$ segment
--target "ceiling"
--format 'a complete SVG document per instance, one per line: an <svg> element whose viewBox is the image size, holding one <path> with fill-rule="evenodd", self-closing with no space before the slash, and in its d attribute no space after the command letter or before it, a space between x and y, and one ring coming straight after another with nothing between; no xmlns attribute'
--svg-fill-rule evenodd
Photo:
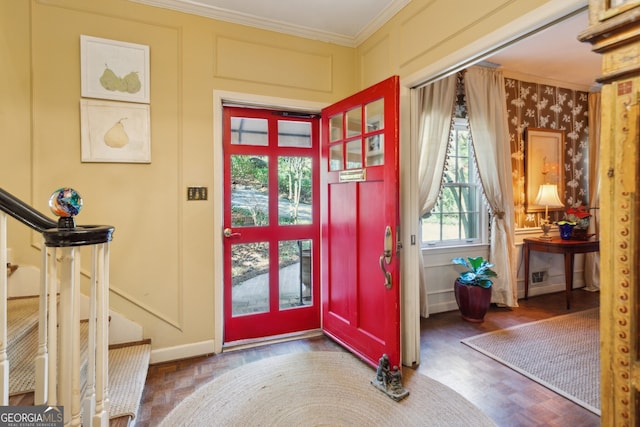
<svg viewBox="0 0 640 427"><path fill-rule="evenodd" d="M412 0L131 0L137 2L226 21L353 47L359 45ZM595 78L600 73L602 57L592 52L590 44L578 42L577 35L588 27L587 10L539 32L490 56L484 60L498 65L507 73L524 78L528 76L541 78L567 87L585 90L596 87Z"/></svg>
<svg viewBox="0 0 640 427"><path fill-rule="evenodd" d="M517 74L533 76L564 83L568 86L579 86L587 89L598 87L594 79L601 74L602 56L591 51L591 44L578 41L576 37L588 27L588 14L586 10L578 14L564 20L560 23L543 30L493 55L485 60L499 65L506 71Z"/></svg>

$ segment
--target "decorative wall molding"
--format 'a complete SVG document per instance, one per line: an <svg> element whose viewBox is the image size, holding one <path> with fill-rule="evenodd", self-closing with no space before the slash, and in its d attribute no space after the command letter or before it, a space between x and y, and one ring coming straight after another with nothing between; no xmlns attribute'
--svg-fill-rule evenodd
<svg viewBox="0 0 640 427"><path fill-rule="evenodd" d="M273 46L231 38L218 36L215 40L215 62L214 77L265 84L330 93L333 85L333 59L331 55L324 55ZM288 73L265 73L265 69L261 64L280 61L288 66Z"/></svg>

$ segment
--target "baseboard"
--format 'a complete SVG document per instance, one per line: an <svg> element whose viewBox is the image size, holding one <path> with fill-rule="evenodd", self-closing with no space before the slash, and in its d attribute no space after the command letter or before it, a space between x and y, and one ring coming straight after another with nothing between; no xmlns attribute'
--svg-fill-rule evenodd
<svg viewBox="0 0 640 427"><path fill-rule="evenodd" d="M564 281L557 281L554 283L547 282L533 285L530 282L529 293L529 297L565 291L566 287ZM451 311L458 310L457 304L453 298L452 299L443 301L429 305L429 314L433 314ZM583 288L585 285L584 279L576 277L574 277L573 289ZM518 291L518 299L524 299L524 283L520 281ZM558 277L563 279L563 275ZM453 292L450 293L453 297Z"/></svg>
<svg viewBox="0 0 640 427"><path fill-rule="evenodd" d="M458 310L458 308L457 304L455 300L450 300L452 301L446 301L435 304L429 305L429 314L433 314Z"/></svg>
<svg viewBox="0 0 640 427"><path fill-rule="evenodd" d="M566 285L564 281L561 282L549 283L534 284L536 285L530 283L528 297L536 296L551 293L562 292L566 290ZM584 279L575 277L573 284L573 289L583 288L585 285ZM524 286L522 283L522 288L518 292L519 298L524 298Z"/></svg>
<svg viewBox="0 0 640 427"><path fill-rule="evenodd" d="M214 353L214 339L176 346L151 350L150 364L154 364L200 356Z"/></svg>

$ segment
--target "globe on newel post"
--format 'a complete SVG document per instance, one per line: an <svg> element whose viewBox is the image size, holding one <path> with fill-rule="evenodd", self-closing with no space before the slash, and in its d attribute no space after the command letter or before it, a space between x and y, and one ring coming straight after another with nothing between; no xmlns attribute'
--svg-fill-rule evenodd
<svg viewBox="0 0 640 427"><path fill-rule="evenodd" d="M83 201L81 197L74 189L66 187L62 187L53 192L49 200L49 207L53 214L59 217L58 224L58 228L75 228L75 223L74 216L78 215L82 207Z"/></svg>

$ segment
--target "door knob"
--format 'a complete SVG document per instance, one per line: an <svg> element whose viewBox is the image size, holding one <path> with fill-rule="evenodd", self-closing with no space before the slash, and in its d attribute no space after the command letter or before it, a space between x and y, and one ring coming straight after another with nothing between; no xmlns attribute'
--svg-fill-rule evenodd
<svg viewBox="0 0 640 427"><path fill-rule="evenodd" d="M232 232L232 229L230 228L226 228L223 230L223 234L225 238L238 237L242 234L237 232Z"/></svg>

